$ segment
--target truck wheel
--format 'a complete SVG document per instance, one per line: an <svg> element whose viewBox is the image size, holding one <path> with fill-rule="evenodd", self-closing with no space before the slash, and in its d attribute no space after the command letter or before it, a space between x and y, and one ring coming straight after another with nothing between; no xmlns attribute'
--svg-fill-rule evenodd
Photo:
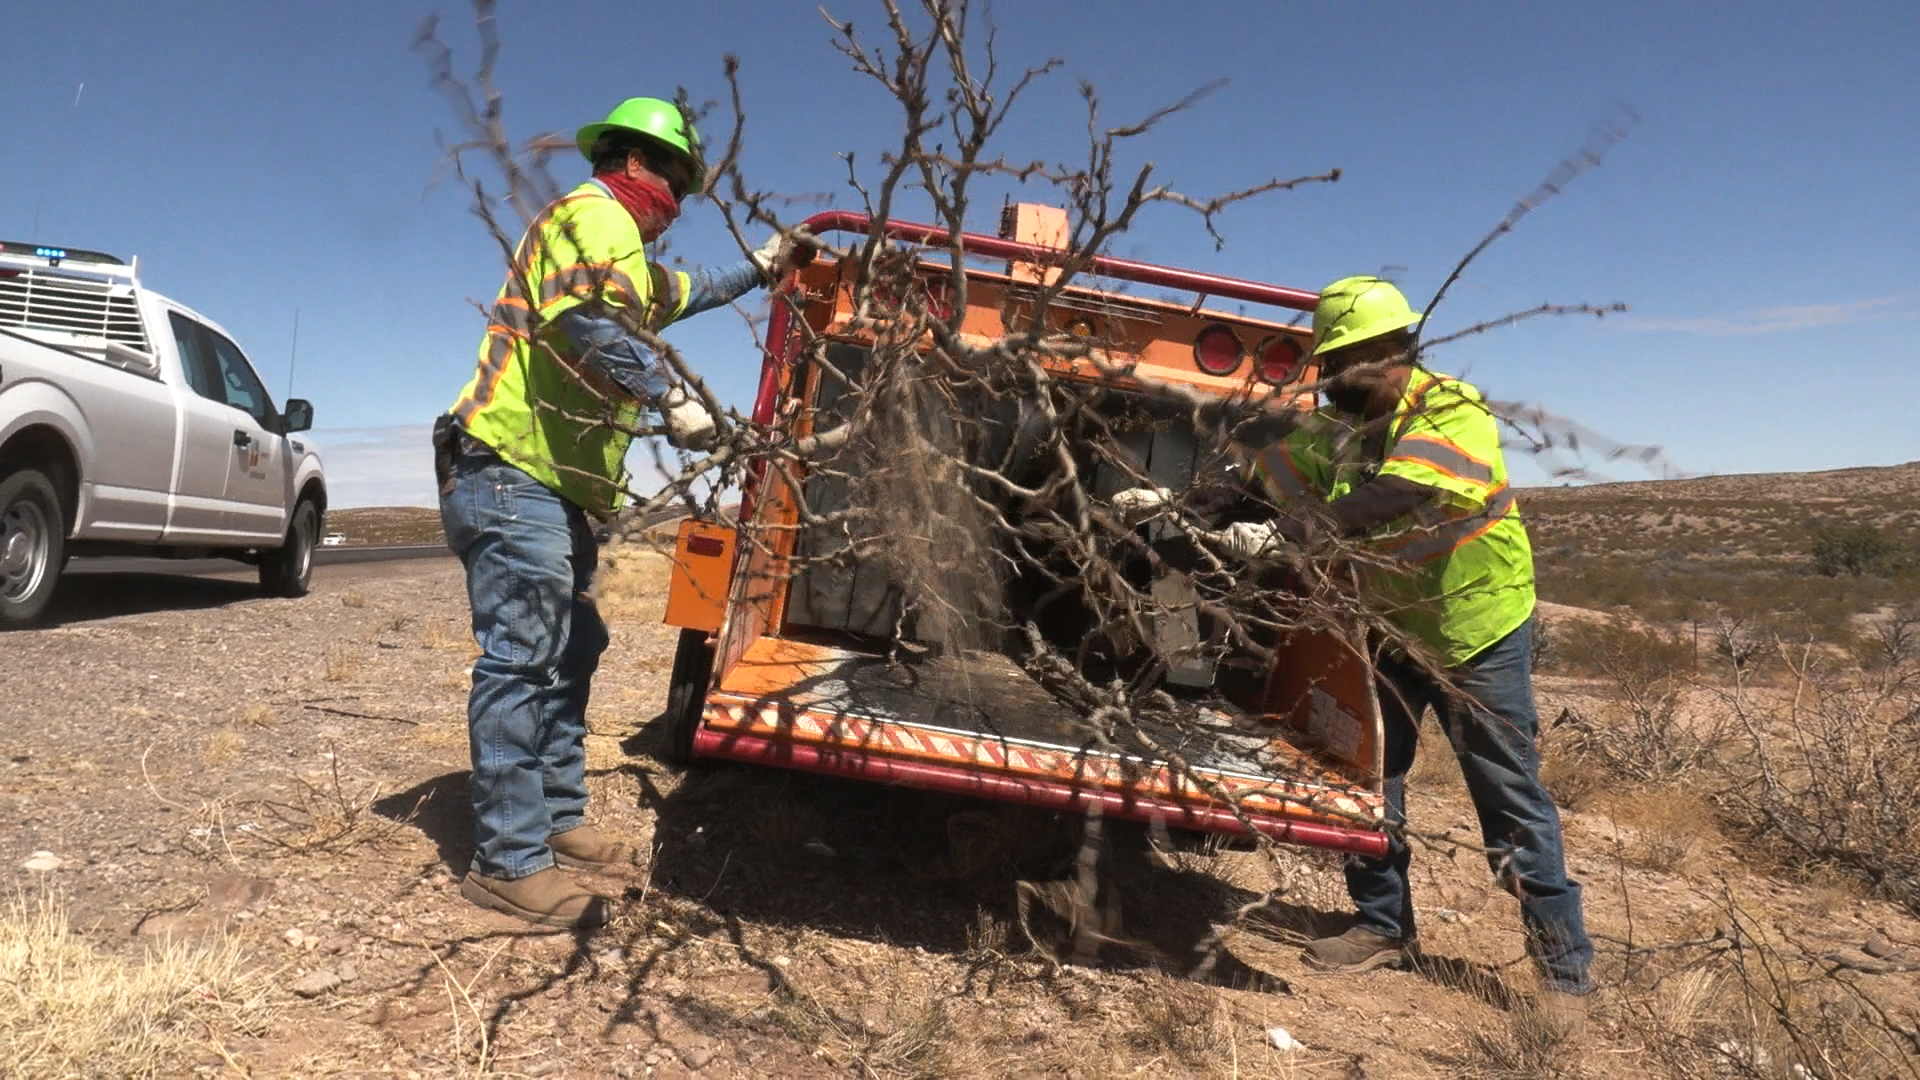
<svg viewBox="0 0 1920 1080"><path fill-rule="evenodd" d="M57 492L49 479L38 470L20 469L0 478L0 628L12 629L31 625L42 615L53 593L65 559L64 544L66 525Z"/></svg>
<svg viewBox="0 0 1920 1080"><path fill-rule="evenodd" d="M292 516L283 546L276 550L263 552L259 568L261 586L269 595L293 598L304 596L309 590L314 550L320 527L320 518L317 506L309 499L298 503Z"/></svg>
<svg viewBox="0 0 1920 1080"><path fill-rule="evenodd" d="M667 706L661 721L663 738L662 756L669 764L685 767L693 763L693 744L712 675L714 655L705 631L682 629L671 674Z"/></svg>

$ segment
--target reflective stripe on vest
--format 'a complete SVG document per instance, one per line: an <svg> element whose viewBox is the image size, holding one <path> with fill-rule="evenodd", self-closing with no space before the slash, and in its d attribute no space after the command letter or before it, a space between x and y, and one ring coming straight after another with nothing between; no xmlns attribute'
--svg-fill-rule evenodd
<svg viewBox="0 0 1920 1080"><path fill-rule="evenodd" d="M1472 457L1456 445L1434 436L1417 433L1403 436L1398 440L1389 456L1389 460L1412 460L1465 481L1490 485L1494 479L1493 467Z"/></svg>
<svg viewBox="0 0 1920 1080"><path fill-rule="evenodd" d="M1502 522L1515 505L1515 495L1510 488L1503 486L1490 496L1484 508L1464 516L1450 519L1433 526L1416 528L1403 540L1392 544L1388 550L1394 557L1409 563L1420 564L1453 552L1481 536Z"/></svg>

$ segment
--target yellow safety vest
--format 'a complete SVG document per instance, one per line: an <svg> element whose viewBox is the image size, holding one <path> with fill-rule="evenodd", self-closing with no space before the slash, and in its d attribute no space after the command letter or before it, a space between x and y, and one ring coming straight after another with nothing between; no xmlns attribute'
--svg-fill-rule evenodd
<svg viewBox="0 0 1920 1080"><path fill-rule="evenodd" d="M632 437L617 427L633 428L641 418L640 407L615 386L579 362L565 336L552 326L552 319L583 302L629 312L655 332L683 315L691 284L686 273L668 271L647 261L643 239L629 212L597 183L587 182L548 206L526 231L515 252L512 267L492 309L476 373L451 410L468 433L569 501L602 518L617 512L624 498L626 456Z"/></svg>
<svg viewBox="0 0 1920 1080"><path fill-rule="evenodd" d="M1464 381L1417 369L1392 418L1377 475L1397 476L1444 492L1442 503L1380 530L1372 539L1378 550L1395 558L1392 568L1370 568L1366 574L1368 590L1399 627L1434 651L1436 659L1451 667L1465 662L1522 625L1535 609L1535 585L1531 547L1509 482L1497 424L1478 391ZM1257 456L1253 471L1268 495L1277 502L1333 501L1376 475L1361 455L1361 438L1348 417L1324 407L1285 440Z"/></svg>

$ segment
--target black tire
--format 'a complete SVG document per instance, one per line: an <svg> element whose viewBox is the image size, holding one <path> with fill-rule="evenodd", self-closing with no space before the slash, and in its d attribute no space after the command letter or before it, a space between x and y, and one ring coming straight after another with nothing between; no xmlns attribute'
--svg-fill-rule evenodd
<svg viewBox="0 0 1920 1080"><path fill-rule="evenodd" d="M34 469L20 469L0 477L0 628L12 629L30 626L42 616L53 594L66 559L64 543L67 526L56 489L46 475Z"/></svg>
<svg viewBox="0 0 1920 1080"><path fill-rule="evenodd" d="M320 513L314 501L303 499L295 507L282 548L262 552L259 570L262 589L270 595L291 598L303 597L309 592L314 552L320 529Z"/></svg>
<svg viewBox="0 0 1920 1080"><path fill-rule="evenodd" d="M667 706L662 718L662 756L667 763L684 768L694 763L693 744L712 677L714 654L706 633L698 630L682 629L670 678Z"/></svg>

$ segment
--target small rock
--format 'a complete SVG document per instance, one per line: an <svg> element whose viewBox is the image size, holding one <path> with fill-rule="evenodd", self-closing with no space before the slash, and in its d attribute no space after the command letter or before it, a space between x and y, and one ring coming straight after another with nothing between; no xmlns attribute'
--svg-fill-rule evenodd
<svg viewBox="0 0 1920 1080"><path fill-rule="evenodd" d="M820 840L809 840L803 846L802 850L806 853L817 856L830 858L836 855L835 849Z"/></svg>
<svg viewBox="0 0 1920 1080"><path fill-rule="evenodd" d="M558 1071L561 1067L561 1063L553 1058L547 1058L531 1062L519 1067L518 1071L521 1075L529 1077L542 1077Z"/></svg>
<svg viewBox="0 0 1920 1080"><path fill-rule="evenodd" d="M690 1070L697 1071L703 1068L712 1061L715 1055L711 1050L700 1047L686 1049L680 1053L680 1058L683 1064Z"/></svg>
<svg viewBox="0 0 1920 1080"><path fill-rule="evenodd" d="M317 969L294 981L289 988L293 993L304 998L314 998L338 988L344 982L339 975L333 971L325 969Z"/></svg>
<svg viewBox="0 0 1920 1080"><path fill-rule="evenodd" d="M22 865L24 869L35 872L50 872L58 870L66 864L64 860L50 851L35 851Z"/></svg>
<svg viewBox="0 0 1920 1080"><path fill-rule="evenodd" d="M353 964L348 963L337 966L334 970L342 983L354 982L358 976L357 968Z"/></svg>
<svg viewBox="0 0 1920 1080"><path fill-rule="evenodd" d="M1870 957L1878 959L1888 959L1902 953L1902 948L1882 933L1875 933L1866 940L1862 947L1862 951Z"/></svg>
<svg viewBox="0 0 1920 1080"><path fill-rule="evenodd" d="M1266 1033L1270 1043L1275 1049L1285 1053L1290 1053L1305 1049L1284 1027L1273 1026L1266 1029Z"/></svg>
<svg viewBox="0 0 1920 1080"><path fill-rule="evenodd" d="M783 968L788 967L791 963L790 958L783 956L779 956L774 958L772 962L777 966Z"/></svg>
<svg viewBox="0 0 1920 1080"><path fill-rule="evenodd" d="M221 875L210 879L207 884L209 904L218 910L234 912L245 911L258 911L274 891L273 881L262 878L240 875Z"/></svg>

